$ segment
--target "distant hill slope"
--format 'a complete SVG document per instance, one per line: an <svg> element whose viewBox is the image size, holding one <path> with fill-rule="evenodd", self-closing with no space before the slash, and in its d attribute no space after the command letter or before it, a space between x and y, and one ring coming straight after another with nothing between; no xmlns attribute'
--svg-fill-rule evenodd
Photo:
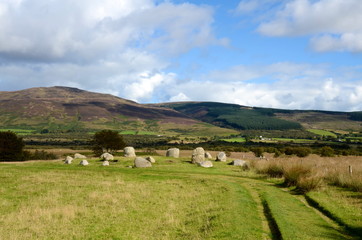
<svg viewBox="0 0 362 240"><path fill-rule="evenodd" d="M196 119L223 127L227 127L240 130L285 130L307 128L327 129L336 130L348 130L358 131L362 130L362 112L343 112L321 111L297 110L287 110L267 108L250 107L233 104L210 102L178 102L174 103L162 103L156 105L174 109Z"/></svg>
<svg viewBox="0 0 362 240"><path fill-rule="evenodd" d="M221 129L215 126L201 122L172 109L154 106L144 105L107 94L103 94L85 91L76 88L62 87L50 87L48 88L33 88L20 91L8 92L0 92L0 128L26 128L35 129L44 132L71 132L84 131L108 128L108 129L131 130L160 133L174 133L192 131L201 132L209 130L219 133L221 132L232 133L232 131L227 129Z"/></svg>

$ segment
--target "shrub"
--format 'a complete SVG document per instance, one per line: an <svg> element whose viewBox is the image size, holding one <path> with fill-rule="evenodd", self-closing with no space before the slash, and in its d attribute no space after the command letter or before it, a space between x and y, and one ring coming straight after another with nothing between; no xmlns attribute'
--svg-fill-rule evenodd
<svg viewBox="0 0 362 240"><path fill-rule="evenodd" d="M300 164L296 164L298 165L293 165L284 169L284 183L288 186L297 186L298 181L303 177L304 177L308 176L311 172L311 168L307 166Z"/></svg>
<svg viewBox="0 0 362 240"><path fill-rule="evenodd" d="M23 153L24 159L27 160L50 160L57 159L57 156L55 154L47 152L43 150L39 151L39 150L34 151L36 152L24 151Z"/></svg>
<svg viewBox="0 0 362 240"><path fill-rule="evenodd" d="M335 154L334 155L334 151L331 147L327 146L325 146L321 148L320 151L320 156L323 157L333 157Z"/></svg>
<svg viewBox="0 0 362 240"><path fill-rule="evenodd" d="M312 176L303 176L298 179L297 182L296 186L298 190L302 193L306 193L317 189L321 186L323 182L323 178L321 176L317 176L316 175Z"/></svg>
<svg viewBox="0 0 362 240"><path fill-rule="evenodd" d="M19 161L24 160L23 157L23 151L22 151L24 146L23 139L19 137L14 133L9 131L5 132L0 132L0 160L5 161Z"/></svg>
<svg viewBox="0 0 362 240"><path fill-rule="evenodd" d="M256 157L263 157L264 148L262 147L255 147L251 148L251 150L254 154Z"/></svg>
<svg viewBox="0 0 362 240"><path fill-rule="evenodd" d="M117 131L107 130L102 130L102 131L95 133L91 142L94 154L98 156L105 152L112 153L116 151L125 147L125 145L124 141L122 137Z"/></svg>
<svg viewBox="0 0 362 240"><path fill-rule="evenodd" d="M281 164L276 161L266 161L258 162L254 161L256 162L252 162L251 167L255 168L257 173L269 175L267 176L272 177L278 178L283 176L283 168Z"/></svg>

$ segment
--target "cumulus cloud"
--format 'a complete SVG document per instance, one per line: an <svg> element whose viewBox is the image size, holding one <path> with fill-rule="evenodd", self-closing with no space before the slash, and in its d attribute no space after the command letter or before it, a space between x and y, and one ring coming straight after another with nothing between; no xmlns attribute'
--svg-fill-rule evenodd
<svg viewBox="0 0 362 240"><path fill-rule="evenodd" d="M361 92L362 80L362 74L358 73L362 68L355 69L355 74L351 74L349 80L345 77L350 74L351 69L337 69L332 70L331 66L321 65L299 64L287 62L282 62L274 64L261 66L239 66L230 68L223 71L212 72L202 78L205 79L213 79L213 81L204 80L200 81L191 80L181 84L174 90L169 90L170 95L178 96L176 99L182 100L183 93L187 93L186 100L190 99L202 101L214 101L234 103L249 106L257 106L290 109L311 109L328 110L357 111L362 109L362 96ZM256 77L259 79L268 79L268 81L249 81L245 76L245 72L252 80ZM228 76L239 76L239 80L235 77L229 79ZM167 100L176 100L173 97ZM333 77L329 76L333 71ZM357 74L359 80L356 80ZM224 78L222 72L224 72Z"/></svg>
<svg viewBox="0 0 362 240"><path fill-rule="evenodd" d="M164 84L174 78L174 74L165 70L170 63L172 57L178 56L194 48L223 44L225 40L216 38L212 30L213 16L213 9L205 5L201 6L189 3L175 4L168 1L144 0L79 0L75 1L67 0L8 0L0 2L0 76L1 90L15 90L21 88L41 86L66 85L90 90L108 92L138 101L146 101L150 99L150 95L155 94L158 85Z"/></svg>
<svg viewBox="0 0 362 240"><path fill-rule="evenodd" d="M317 51L341 51L362 52L362 43L361 39L362 31L362 5L360 0L319 0L315 1L307 0L292 0L284 5L283 9L278 11L273 18L260 24L257 31L268 36L295 36L312 35L311 47Z"/></svg>

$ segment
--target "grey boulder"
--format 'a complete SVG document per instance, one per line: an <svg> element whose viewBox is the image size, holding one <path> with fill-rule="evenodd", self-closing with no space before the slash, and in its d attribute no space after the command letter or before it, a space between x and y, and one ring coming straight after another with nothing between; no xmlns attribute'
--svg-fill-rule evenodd
<svg viewBox="0 0 362 240"><path fill-rule="evenodd" d="M133 147L125 147L124 150L124 156L127 157L136 157L135 150Z"/></svg>
<svg viewBox="0 0 362 240"><path fill-rule="evenodd" d="M180 150L177 148L171 148L167 150L166 155L168 157L180 158L179 157Z"/></svg>
<svg viewBox="0 0 362 240"><path fill-rule="evenodd" d="M216 161L226 162L226 160L227 158L225 153L223 152L219 152L216 158Z"/></svg>
<svg viewBox="0 0 362 240"><path fill-rule="evenodd" d="M140 157L136 157L134 161L134 166L137 168L145 168L152 167L152 166L151 162L147 160L144 158Z"/></svg>
<svg viewBox="0 0 362 240"><path fill-rule="evenodd" d="M208 161L203 161L198 163L198 165L205 168L209 168L213 167L213 165L211 161L207 160Z"/></svg>

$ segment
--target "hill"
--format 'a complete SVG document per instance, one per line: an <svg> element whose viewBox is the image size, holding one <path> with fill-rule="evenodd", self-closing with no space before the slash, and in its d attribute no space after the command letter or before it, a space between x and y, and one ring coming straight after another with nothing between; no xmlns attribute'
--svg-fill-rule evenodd
<svg viewBox="0 0 362 240"><path fill-rule="evenodd" d="M192 132L202 135L212 132L216 134L221 133L233 133L232 130L224 129L208 124L203 123L173 109L139 104L135 102L124 99L107 94L103 94L85 91L76 88L62 87L42 87L10 92L0 92L0 128L4 129L9 128L19 128L30 129L44 133L53 132L73 132L92 131L105 128L109 129L141 131L146 133L163 134L175 134Z"/></svg>
<svg viewBox="0 0 362 240"><path fill-rule="evenodd" d="M211 102L178 102L174 103L168 103L156 104L159 106L168 107L183 113L193 118L219 126L241 130L279 130L283 131L287 130L310 129L322 129L350 131L360 131L362 128L362 112L340 112L324 111L302 110L288 110L267 108L251 107L243 106L235 104L231 104Z"/></svg>

